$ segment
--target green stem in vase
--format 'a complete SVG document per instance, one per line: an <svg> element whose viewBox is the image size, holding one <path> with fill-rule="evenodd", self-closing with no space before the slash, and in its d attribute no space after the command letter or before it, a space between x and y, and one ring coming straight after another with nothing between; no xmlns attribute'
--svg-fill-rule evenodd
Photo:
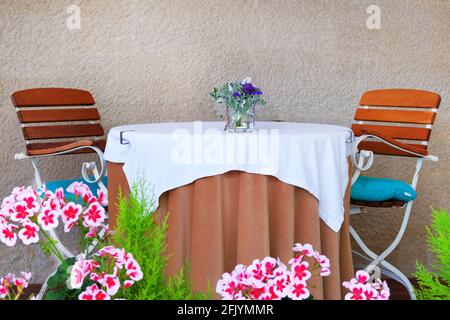
<svg viewBox="0 0 450 320"><path fill-rule="evenodd" d="M238 113L237 118L235 122L235 127L241 127L242 125L243 115L239 114Z"/></svg>

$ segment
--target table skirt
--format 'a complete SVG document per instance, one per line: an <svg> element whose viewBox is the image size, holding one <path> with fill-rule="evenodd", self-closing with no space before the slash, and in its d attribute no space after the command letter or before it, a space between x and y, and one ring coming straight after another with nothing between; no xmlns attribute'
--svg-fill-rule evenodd
<svg viewBox="0 0 450 320"><path fill-rule="evenodd" d="M334 232L319 218L318 207L318 200L306 190L284 183L273 177L237 171L231 171L224 174L199 179L190 184L168 191L160 197L158 209L156 213L159 219L169 212L167 242L167 253L170 259L166 274L174 274L189 260L193 290L205 290L209 283L214 291L218 280L224 272L231 272L237 264L249 264L255 259L261 259L267 256L278 257L286 264L293 255L292 248L295 243L310 243L323 254L331 259L331 275L327 277L317 277L310 281L310 289L315 299L343 299L342 281L349 280L354 274L349 231L349 205L350 187L347 187L345 200L345 220L339 232ZM108 163L109 212L110 222L113 229L117 209L116 205L119 188L125 195L130 192L127 180L122 170L123 164ZM349 163L349 178L351 173L351 164Z"/></svg>

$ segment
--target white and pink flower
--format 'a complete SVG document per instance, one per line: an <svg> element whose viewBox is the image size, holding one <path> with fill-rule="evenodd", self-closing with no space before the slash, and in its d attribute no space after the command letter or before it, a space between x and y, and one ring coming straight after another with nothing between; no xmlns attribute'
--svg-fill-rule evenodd
<svg viewBox="0 0 450 320"><path fill-rule="evenodd" d="M307 287L306 281L294 279L291 283L291 285L289 286L287 295L290 299L295 300L302 300L306 299L310 297L310 293Z"/></svg>
<svg viewBox="0 0 450 320"><path fill-rule="evenodd" d="M15 232L15 228L13 225L7 224L3 224L5 225L0 226L0 241L2 242L9 247L14 247L17 241L17 235Z"/></svg>
<svg viewBox="0 0 450 320"><path fill-rule="evenodd" d="M81 205L71 202L66 205L62 210L62 219L64 223L65 224L69 224L77 222L80 216L83 209Z"/></svg>
<svg viewBox="0 0 450 320"><path fill-rule="evenodd" d="M135 260L131 254L130 254L126 256L126 264L125 262L126 275L131 279L135 281L139 281L143 278L143 274L139 265L136 260Z"/></svg>
<svg viewBox="0 0 450 320"><path fill-rule="evenodd" d="M97 192L97 200L103 207L107 207L108 205L108 198L107 194L100 189L98 189Z"/></svg>
<svg viewBox="0 0 450 320"><path fill-rule="evenodd" d="M278 259L267 257L262 260L255 259L248 267L241 264L236 266L234 270L230 273L224 273L216 286L216 291L223 299L230 300L246 299L255 300L276 300L288 298L298 300L308 299L311 295L306 283L312 276L314 271L318 270L321 276L326 276L330 274L330 260L325 256L321 255L309 244L302 245L297 243L293 249L296 254L294 258L289 261L290 269Z"/></svg>
<svg viewBox="0 0 450 320"><path fill-rule="evenodd" d="M45 208L47 209L42 210L37 219L43 230L47 231L56 228L59 224L59 220L58 220L60 213L57 211L50 208Z"/></svg>
<svg viewBox="0 0 450 320"><path fill-rule="evenodd" d="M28 287L29 281L31 278L31 273L25 272L21 272L20 276L16 276L16 275L9 273L4 276L0 279L0 300L7 299L15 300L19 299L23 292L23 289Z"/></svg>
<svg viewBox="0 0 450 320"><path fill-rule="evenodd" d="M120 282L117 276L117 271L115 271L114 274L109 274L105 275L98 280L99 283L106 288L106 293L107 291L108 295L113 296L117 293L120 288L121 287Z"/></svg>
<svg viewBox="0 0 450 320"><path fill-rule="evenodd" d="M84 254L79 255L75 263L70 272L70 288L81 288L87 276L92 281L96 282L95 286L90 287L80 294L79 299L88 300L96 300L96 293L107 299L117 294L121 288L126 289L130 288L135 282L143 279L143 274L139 265L133 257L131 253L126 254L125 250L116 248L111 246L101 248L91 259L86 259ZM101 268L111 268L111 259L114 260L113 269L112 273L107 273ZM124 279L124 272L119 272L120 269L125 267L126 270Z"/></svg>
<svg viewBox="0 0 450 320"><path fill-rule="evenodd" d="M23 193L17 196L18 201L23 202L25 202L28 209L33 210L31 211L36 212L39 210L40 206L39 202L37 201L38 197L34 192L26 192L28 193Z"/></svg>
<svg viewBox="0 0 450 320"><path fill-rule="evenodd" d="M39 240L39 226L34 223L30 222L26 222L22 224L22 229L19 231L18 236L22 241L25 245L29 245L33 243L37 243Z"/></svg>
<svg viewBox="0 0 450 320"><path fill-rule="evenodd" d="M102 225L105 220L105 210L98 202L94 202L89 206L83 214L83 225L87 227L97 227Z"/></svg>
<svg viewBox="0 0 450 320"><path fill-rule="evenodd" d="M34 211L32 209L28 208L28 206L27 202L23 201L19 201L13 205L13 210L11 216L11 220L17 222L24 222L34 215Z"/></svg>
<svg viewBox="0 0 450 320"><path fill-rule="evenodd" d="M94 285L87 287L86 290L79 295L79 300L110 300L111 298L105 291L101 289L95 284Z"/></svg>
<svg viewBox="0 0 450 320"><path fill-rule="evenodd" d="M386 282L379 279L376 279L370 282L370 276L367 272L363 270L356 271L356 276L348 281L343 282L342 286L349 291L345 296L345 300L388 300L390 296L390 291L388 287Z"/></svg>

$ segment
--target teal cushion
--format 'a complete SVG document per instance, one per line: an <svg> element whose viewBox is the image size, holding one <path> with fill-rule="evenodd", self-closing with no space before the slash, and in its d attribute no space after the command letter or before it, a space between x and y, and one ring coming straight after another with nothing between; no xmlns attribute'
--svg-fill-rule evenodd
<svg viewBox="0 0 450 320"><path fill-rule="evenodd" d="M88 185L94 195L97 195L97 191L98 187L97 183L87 183L83 178L80 178L76 179L62 180L52 181L45 183L47 190L54 192L59 188L63 188L65 193L65 195L68 201L74 201L75 203L75 196L74 196L66 191L67 187L69 187L72 183L77 181L82 182ZM107 177L104 177L102 180L105 185L106 188L107 186Z"/></svg>
<svg viewBox="0 0 450 320"><path fill-rule="evenodd" d="M398 200L407 202L416 199L416 191L408 184L402 181L390 179L360 176L353 185L351 191L351 200L373 201L377 201Z"/></svg>

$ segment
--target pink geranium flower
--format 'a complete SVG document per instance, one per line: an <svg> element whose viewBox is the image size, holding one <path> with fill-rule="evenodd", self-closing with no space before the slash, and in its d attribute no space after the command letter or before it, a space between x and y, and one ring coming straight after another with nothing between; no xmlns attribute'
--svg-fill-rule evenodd
<svg viewBox="0 0 450 320"><path fill-rule="evenodd" d="M84 219L83 217L84 225L87 227L96 227L101 226L105 219L105 210L99 203L95 202L93 202L84 213Z"/></svg>
<svg viewBox="0 0 450 320"><path fill-rule="evenodd" d="M39 227L35 224L31 222L26 222L23 224L23 228L19 231L18 236L26 246L33 243L37 243L39 240L39 236L38 231L39 233Z"/></svg>
<svg viewBox="0 0 450 320"><path fill-rule="evenodd" d="M141 280L143 278L143 274L139 265L135 259L131 256L126 261L125 267L126 269L126 275L132 279L132 280L137 281Z"/></svg>
<svg viewBox="0 0 450 320"><path fill-rule="evenodd" d="M296 243L293 249L294 252L297 252L301 254L301 255L305 255L309 257L312 257L314 254L314 250L312 245L308 243L307 243L303 245L299 243Z"/></svg>
<svg viewBox="0 0 450 320"><path fill-rule="evenodd" d="M9 293L8 287L1 285L0 286L0 299L4 299Z"/></svg>
<svg viewBox="0 0 450 320"><path fill-rule="evenodd" d="M125 280L124 283L124 288L127 289L131 287L135 282L136 281L130 280Z"/></svg>
<svg viewBox="0 0 450 320"><path fill-rule="evenodd" d="M68 203L62 210L62 219L65 224L68 224L76 222L79 218L82 211L82 206L78 204L72 203Z"/></svg>
<svg viewBox="0 0 450 320"><path fill-rule="evenodd" d="M0 279L0 300L6 299L15 300L19 299L23 291L23 289L28 287L29 280L31 279L31 273L21 272L20 277L13 274L9 273L4 276Z"/></svg>
<svg viewBox="0 0 450 320"><path fill-rule="evenodd" d="M305 281L295 280L293 280L291 285L288 290L287 296L293 300L302 300L307 299L310 295L310 293L308 289L307 290L307 285Z"/></svg>
<svg viewBox="0 0 450 320"><path fill-rule="evenodd" d="M390 291L385 281L383 282L379 279L375 279L374 281L370 281L370 276L365 270L361 270L356 273L356 277L347 281L343 282L342 286L350 291L345 296L345 300L388 300L390 295Z"/></svg>
<svg viewBox="0 0 450 320"><path fill-rule="evenodd" d="M365 289L365 285L361 284L362 283L358 283L350 286L349 290L351 291L345 295L345 300L366 300L364 294Z"/></svg>
<svg viewBox="0 0 450 320"><path fill-rule="evenodd" d="M291 274L289 273L285 273L287 274L280 275L273 279L272 284L273 291L277 296L281 298L285 298L287 296L290 283Z"/></svg>
<svg viewBox="0 0 450 320"><path fill-rule="evenodd" d="M107 194L100 189L98 189L97 192L97 201L104 207L108 206L108 201Z"/></svg>
<svg viewBox="0 0 450 320"><path fill-rule="evenodd" d="M53 196L45 201L44 202L45 209L47 209L57 211L61 210L64 205L65 207L65 203L62 203L54 196Z"/></svg>
<svg viewBox="0 0 450 320"><path fill-rule="evenodd" d="M137 281L143 279L143 274L139 265L133 257L131 253L126 253L123 249L119 249L111 246L107 246L100 249L97 253L93 255L92 259L86 259L85 255L79 255L71 271L70 278L70 284L71 288L81 288L85 278L88 277L92 281L96 282L95 287L92 286L80 295L78 299L91 300L98 300L97 293L107 299L117 294L121 288L126 289L130 287ZM125 268L127 272L118 272L121 268ZM111 271L111 267L113 267L112 274L106 271ZM124 273L127 276L124 279Z"/></svg>
<svg viewBox="0 0 450 320"><path fill-rule="evenodd" d="M14 285L17 287L26 288L28 287L28 283L27 279L26 279L23 277L15 277L13 281Z"/></svg>
<svg viewBox="0 0 450 320"><path fill-rule="evenodd" d="M58 227L59 223L59 212L55 210L48 208L49 209L44 209L38 216L38 221L42 228L47 231L55 228Z"/></svg>
<svg viewBox="0 0 450 320"><path fill-rule="evenodd" d="M34 192L29 192L21 194L17 197L18 201L25 202L28 209L32 210L32 211L36 212L38 211L40 206L37 200L38 197L37 196Z"/></svg>
<svg viewBox="0 0 450 320"><path fill-rule="evenodd" d="M0 241L4 243L6 245L10 247L13 247L16 243L17 239L17 235L14 231L14 227L11 225L3 224L5 225L0 226Z"/></svg>
<svg viewBox="0 0 450 320"><path fill-rule="evenodd" d="M85 277L82 267L78 265L74 265L71 270L70 277L70 288L72 289L76 289L81 288L82 285Z"/></svg>
<svg viewBox="0 0 450 320"><path fill-rule="evenodd" d="M109 300L111 299L109 295L103 290L99 289L97 285L95 283L94 285L87 287L86 290L79 295L79 300Z"/></svg>
<svg viewBox="0 0 450 320"><path fill-rule="evenodd" d="M360 270L356 272L356 281L357 279L359 283L364 284L369 280L370 276L367 272L363 270Z"/></svg>
<svg viewBox="0 0 450 320"><path fill-rule="evenodd" d="M307 287L307 281L313 276L312 272L317 270L315 276L326 276L330 274L330 262L326 256L320 255L316 250L315 252L310 244L296 244L293 249L296 254L289 262L290 268L285 265L278 259L267 257L262 260L255 259L248 267L241 264L237 265L231 273L224 273L216 286L216 292L224 299L277 300L287 298L299 300L310 298L310 293ZM309 259L308 262L304 260L305 256Z"/></svg>
<svg viewBox="0 0 450 320"><path fill-rule="evenodd" d="M219 280L216 286L216 292L221 294L223 298L227 300L231 300L234 298L235 294L239 292L239 281L237 280L228 273L224 273L222 276L222 279Z"/></svg>
<svg viewBox="0 0 450 320"><path fill-rule="evenodd" d="M13 212L10 219L16 222L22 222L26 221L31 217L35 214L34 213L32 209L30 209L25 201L20 201L16 203L15 203L13 207Z"/></svg>
<svg viewBox="0 0 450 320"><path fill-rule="evenodd" d="M311 278L311 274L308 269L309 269L309 263L305 261L304 261L300 263L294 263L291 268L292 274L292 276L296 279L300 281L305 281Z"/></svg>
<svg viewBox="0 0 450 320"><path fill-rule="evenodd" d="M10 208L14 205L15 201L15 196L13 195L11 195L3 199L1 205L0 204L0 209L5 209Z"/></svg>
<svg viewBox="0 0 450 320"><path fill-rule="evenodd" d="M113 274L109 275L104 275L100 280L99 278L99 283L105 287L106 287L106 291L108 295L112 296L116 294L120 288L120 282L118 278L117 279L117 274Z"/></svg>

